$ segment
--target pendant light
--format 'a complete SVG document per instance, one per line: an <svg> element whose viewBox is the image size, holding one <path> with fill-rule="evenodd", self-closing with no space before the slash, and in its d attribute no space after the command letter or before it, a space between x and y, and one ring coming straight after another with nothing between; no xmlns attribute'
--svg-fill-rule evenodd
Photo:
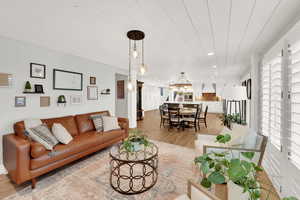
<svg viewBox="0 0 300 200"><path fill-rule="evenodd" d="M145 36L144 32L143 32L139 30L131 30L127 32L127 36L129 39L129 69L128 86L128 90L131 91L134 89L132 79L132 64L131 60L132 58L137 59L139 58L139 55L137 42L140 41L141 41L142 45L142 50L141 54L142 59L142 63L139 68L139 70L142 75L146 72L146 68L144 62L144 42L143 40ZM132 46L132 41L134 42L133 45L133 49Z"/></svg>
<svg viewBox="0 0 300 200"><path fill-rule="evenodd" d="M142 64L140 66L139 70L141 75L144 75L147 70L147 68L144 62L144 40L142 40Z"/></svg>

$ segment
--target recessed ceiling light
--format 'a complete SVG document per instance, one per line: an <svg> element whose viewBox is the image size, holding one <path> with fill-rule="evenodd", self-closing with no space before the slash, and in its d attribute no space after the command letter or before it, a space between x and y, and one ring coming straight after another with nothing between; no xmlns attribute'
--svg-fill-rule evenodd
<svg viewBox="0 0 300 200"><path fill-rule="evenodd" d="M210 52L206 55L210 56L214 55L214 52Z"/></svg>
<svg viewBox="0 0 300 200"><path fill-rule="evenodd" d="M211 67L213 68L217 68L217 66L215 65L213 66Z"/></svg>

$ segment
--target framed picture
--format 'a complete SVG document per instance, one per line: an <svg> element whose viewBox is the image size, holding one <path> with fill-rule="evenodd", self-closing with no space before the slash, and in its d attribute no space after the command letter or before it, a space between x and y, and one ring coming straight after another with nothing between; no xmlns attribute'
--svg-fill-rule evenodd
<svg viewBox="0 0 300 200"><path fill-rule="evenodd" d="M87 99L90 100L98 100L98 87L96 86L88 86L87 89Z"/></svg>
<svg viewBox="0 0 300 200"><path fill-rule="evenodd" d="M90 77L90 85L96 85L96 77Z"/></svg>
<svg viewBox="0 0 300 200"><path fill-rule="evenodd" d="M251 84L251 79L248 79L247 82L246 87L247 91L247 95L248 99L251 99L251 88L252 82Z"/></svg>
<svg viewBox="0 0 300 200"><path fill-rule="evenodd" d="M2 73L0 73L0 88L11 88L12 86L12 74Z"/></svg>
<svg viewBox="0 0 300 200"><path fill-rule="evenodd" d="M15 107L25 107L26 105L26 97L24 96L16 96L15 99Z"/></svg>
<svg viewBox="0 0 300 200"><path fill-rule="evenodd" d="M67 71L58 69L54 69L53 72L53 89L56 90L67 90L82 91L83 87L83 75L82 73Z"/></svg>
<svg viewBox="0 0 300 200"><path fill-rule="evenodd" d="M125 81L123 80L118 80L117 83L117 99L124 99L125 97L125 90L124 85L125 87Z"/></svg>
<svg viewBox="0 0 300 200"><path fill-rule="evenodd" d="M35 63L30 63L30 77L32 78L36 78L45 79L46 77L46 65Z"/></svg>
<svg viewBox="0 0 300 200"><path fill-rule="evenodd" d="M35 89L35 93L44 93L43 89L43 85L36 84L34 85Z"/></svg>
<svg viewBox="0 0 300 200"><path fill-rule="evenodd" d="M82 104L83 99L82 101L82 95L71 95L70 97L70 101L72 105L78 105Z"/></svg>
<svg viewBox="0 0 300 200"><path fill-rule="evenodd" d="M40 107L49 107L50 105L50 97L48 96L41 96L40 99Z"/></svg>

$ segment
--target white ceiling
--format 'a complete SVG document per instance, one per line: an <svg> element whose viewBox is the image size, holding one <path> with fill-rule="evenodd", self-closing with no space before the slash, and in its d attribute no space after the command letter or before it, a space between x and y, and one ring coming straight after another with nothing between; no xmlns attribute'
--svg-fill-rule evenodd
<svg viewBox="0 0 300 200"><path fill-rule="evenodd" d="M52 49L94 60L121 68L128 68L128 41L125 33L131 29L139 29L144 31L146 35L145 42L145 59L149 69L146 77L156 80L163 80L168 81L176 78L180 71L185 71L191 80L210 79L216 75L220 77L236 77L241 75L249 65L251 52L256 51L265 51L273 42L280 35L285 31L289 24L294 23L300 12L300 0L47 0L0 0L0 35L29 42ZM207 56L207 52L215 52L215 56ZM217 65L217 73L211 66Z"/></svg>

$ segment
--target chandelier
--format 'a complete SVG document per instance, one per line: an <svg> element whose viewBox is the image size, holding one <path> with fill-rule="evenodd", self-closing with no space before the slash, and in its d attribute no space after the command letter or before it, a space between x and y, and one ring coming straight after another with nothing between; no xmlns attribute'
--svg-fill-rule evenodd
<svg viewBox="0 0 300 200"><path fill-rule="evenodd" d="M175 83L171 83L170 86L170 88L186 88L184 89L192 87L192 85L191 81L189 81L185 73L186 72L181 72L178 79Z"/></svg>
<svg viewBox="0 0 300 200"><path fill-rule="evenodd" d="M130 91L133 90L132 75L132 59L139 60L141 61L141 64L139 64L139 71L141 75L144 75L147 69L145 64L144 61L144 40L145 36L144 32L143 32L139 30L131 30L127 32L127 36L129 40L129 73L128 84L128 88ZM140 47L140 51L139 53L139 49Z"/></svg>

